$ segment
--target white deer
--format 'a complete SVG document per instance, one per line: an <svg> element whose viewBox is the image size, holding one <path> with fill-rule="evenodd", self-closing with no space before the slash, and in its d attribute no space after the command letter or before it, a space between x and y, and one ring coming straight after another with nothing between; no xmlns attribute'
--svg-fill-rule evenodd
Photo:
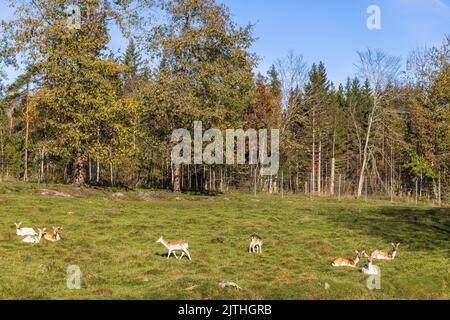
<svg viewBox="0 0 450 320"><path fill-rule="evenodd" d="M380 273L380 269L379 267L372 264L372 260L373 260L372 256L368 256L368 255L364 253L365 257L367 258L367 262L361 270L362 273L369 275L379 275Z"/></svg>
<svg viewBox="0 0 450 320"><path fill-rule="evenodd" d="M28 236L28 235L32 236L36 236L38 235L34 229L32 228L21 228L22 221L18 223L14 223L16 227L16 234L20 236Z"/></svg>
<svg viewBox="0 0 450 320"><path fill-rule="evenodd" d="M39 243L42 238L44 235L46 231L45 228L41 230L41 229L38 228L39 232L39 235L29 235L25 236L22 240L22 242L27 243L35 244Z"/></svg>
<svg viewBox="0 0 450 320"><path fill-rule="evenodd" d="M173 253L176 258L178 259L178 258L175 251L182 251L182 254L179 259L182 259L185 254L189 259L190 260L192 260L190 254L188 250L189 245L187 241L183 240L177 240L165 241L162 236L155 242L160 243L166 247L168 251L167 259L169 259L171 254Z"/></svg>

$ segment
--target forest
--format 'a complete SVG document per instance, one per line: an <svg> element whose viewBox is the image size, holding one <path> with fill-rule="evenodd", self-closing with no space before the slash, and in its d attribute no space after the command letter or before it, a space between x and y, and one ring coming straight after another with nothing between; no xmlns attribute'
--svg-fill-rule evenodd
<svg viewBox="0 0 450 320"><path fill-rule="evenodd" d="M265 74L257 72L259 57L251 49L256 40L252 25L238 26L227 6L211 0L75 0L77 10L68 12L65 0L10 0L16 14L0 24L0 177L2 181L18 180L40 183L72 184L84 187L109 187L167 189L177 192L212 193L235 189L272 193L288 192L327 195L343 194L360 198L368 193L385 197L405 197L448 202L450 191L450 35L442 35L441 46L411 48L410 54L403 59L377 48L355 48L355 70L348 70L349 77L344 84L329 81L326 65L320 61L306 61L300 53L290 52L276 60ZM198 164L172 165L170 156L173 145L171 134L177 128L192 129L195 121L202 121L204 128L280 129L280 170L278 175L265 177L257 174L257 165L238 166ZM124 52L112 51L108 45L116 33L117 29L129 44ZM21 71L18 77L10 79L7 72L12 68Z"/></svg>

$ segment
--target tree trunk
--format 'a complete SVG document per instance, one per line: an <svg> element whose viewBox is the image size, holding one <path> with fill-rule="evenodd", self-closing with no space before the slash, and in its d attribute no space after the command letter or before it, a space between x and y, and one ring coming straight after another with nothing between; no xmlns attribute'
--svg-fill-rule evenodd
<svg viewBox="0 0 450 320"><path fill-rule="evenodd" d="M0 181L3 181L4 173L4 141L3 126L0 130L0 143L1 161L1 172Z"/></svg>
<svg viewBox="0 0 450 320"><path fill-rule="evenodd" d="M313 122L312 129L312 171L311 192L312 193L316 192L315 191L315 109L313 109L313 115L312 124Z"/></svg>
<svg viewBox="0 0 450 320"><path fill-rule="evenodd" d="M45 176L44 173L44 167L45 151L45 147L42 147L41 152L41 156L40 154L41 159L40 164L40 169L39 182L44 181Z"/></svg>
<svg viewBox="0 0 450 320"><path fill-rule="evenodd" d="M111 186L114 186L113 173L113 164L114 163L110 162L110 182Z"/></svg>
<svg viewBox="0 0 450 320"><path fill-rule="evenodd" d="M336 157L335 153L336 139L336 117L335 119L333 136L332 153L330 179L330 194L333 195L335 194L335 169Z"/></svg>
<svg viewBox="0 0 450 320"><path fill-rule="evenodd" d="M24 166L23 181L27 182L28 178L28 157L29 137L29 118L28 101L25 101L26 105L25 120L25 132L24 151Z"/></svg>
<svg viewBox="0 0 450 320"><path fill-rule="evenodd" d="M330 194L333 195L335 194L335 159L333 156L331 163L331 168L330 185Z"/></svg>
<svg viewBox="0 0 450 320"><path fill-rule="evenodd" d="M74 169L73 184L79 187L83 187L87 184L85 182L84 165L83 161L81 158L77 158L79 159L76 159L74 165Z"/></svg>
<svg viewBox="0 0 450 320"><path fill-rule="evenodd" d="M88 177L90 183L92 180L92 162L90 156L89 158L88 167L89 179Z"/></svg>
<svg viewBox="0 0 450 320"><path fill-rule="evenodd" d="M181 169L180 165L175 165L175 167L173 179L173 192L178 193L182 192L181 191L181 178L180 180Z"/></svg>
<svg viewBox="0 0 450 320"><path fill-rule="evenodd" d="M96 160L96 183L98 184L100 181L100 163L98 157ZM98 125L97 128L97 143L100 144L100 129Z"/></svg>
<svg viewBox="0 0 450 320"><path fill-rule="evenodd" d="M323 142L319 141L319 145L318 160L317 178L317 191L319 195L321 192L321 182L322 184L321 177L321 160L322 154L321 156L322 150L322 143Z"/></svg>
<svg viewBox="0 0 450 320"><path fill-rule="evenodd" d="M372 111L369 117L368 125L365 142L363 154L363 158L361 166L361 171L360 171L358 187L357 193L357 197L360 198L362 194L364 183L364 176L367 164L368 158L368 151L371 132L373 121L375 114L375 112L378 106L378 100L376 95L375 93L374 102L374 103Z"/></svg>
<svg viewBox="0 0 450 320"><path fill-rule="evenodd" d="M100 163L97 159L96 164L96 182L99 183L100 179Z"/></svg>

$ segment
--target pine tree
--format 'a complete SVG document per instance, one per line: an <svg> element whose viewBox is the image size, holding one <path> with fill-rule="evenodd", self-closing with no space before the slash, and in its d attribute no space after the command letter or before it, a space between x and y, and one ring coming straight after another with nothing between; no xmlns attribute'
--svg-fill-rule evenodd
<svg viewBox="0 0 450 320"><path fill-rule="evenodd" d="M127 68L126 75L127 73L127 79L141 75L141 72L140 67L142 64L141 56L137 50L134 39L131 37L124 56L123 59L123 63Z"/></svg>

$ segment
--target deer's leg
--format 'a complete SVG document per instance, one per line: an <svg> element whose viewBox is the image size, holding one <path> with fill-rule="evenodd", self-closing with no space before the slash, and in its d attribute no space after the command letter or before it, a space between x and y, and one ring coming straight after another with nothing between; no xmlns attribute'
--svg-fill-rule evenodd
<svg viewBox="0 0 450 320"><path fill-rule="evenodd" d="M167 256L167 259L169 259L172 252L170 249Z"/></svg>
<svg viewBox="0 0 450 320"><path fill-rule="evenodd" d="M178 259L178 258L175 251L173 251L173 253L176 259Z"/></svg>
<svg viewBox="0 0 450 320"><path fill-rule="evenodd" d="M262 253L262 244L260 244L259 247L259 253Z"/></svg>
<svg viewBox="0 0 450 320"><path fill-rule="evenodd" d="M188 250L186 248L186 253L190 261L191 259L192 261L190 254Z"/></svg>
<svg viewBox="0 0 450 320"><path fill-rule="evenodd" d="M182 260L182 259L185 254L185 253L183 250L182 253L179 259Z"/></svg>

